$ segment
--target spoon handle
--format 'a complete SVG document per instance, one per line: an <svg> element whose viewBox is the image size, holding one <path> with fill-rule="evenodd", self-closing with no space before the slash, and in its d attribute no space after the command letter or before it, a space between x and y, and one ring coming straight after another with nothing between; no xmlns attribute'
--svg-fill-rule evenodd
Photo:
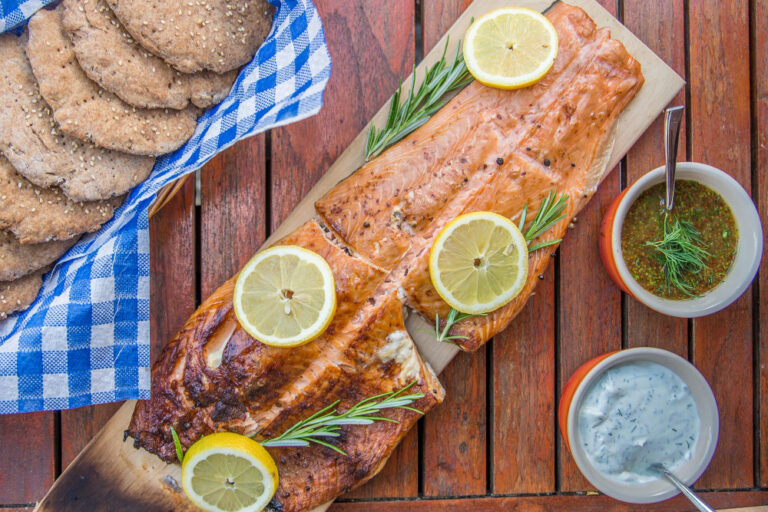
<svg viewBox="0 0 768 512"><path fill-rule="evenodd" d="M675 176L680 127L684 110L684 106L677 106L665 109L664 128L665 149L666 171L666 199L665 206L667 210L671 210L674 204Z"/></svg>
<svg viewBox="0 0 768 512"><path fill-rule="evenodd" d="M675 485L697 508L699 510L703 512L715 512L715 510L708 505L700 498L686 485L673 474L665 469L663 473L667 479Z"/></svg>

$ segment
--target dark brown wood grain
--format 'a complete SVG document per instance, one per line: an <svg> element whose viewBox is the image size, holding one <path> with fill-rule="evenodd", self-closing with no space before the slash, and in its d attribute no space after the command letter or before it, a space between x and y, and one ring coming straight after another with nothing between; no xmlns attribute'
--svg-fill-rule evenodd
<svg viewBox="0 0 768 512"><path fill-rule="evenodd" d="M277 227L360 131L374 114L396 89L401 79L412 71L414 60L414 1L400 0L388 2L371 2L363 0L327 0L316 4L322 17L327 41L333 64L332 76L324 95L324 106L318 115L286 127L273 130L271 136L271 227ZM370 497L415 496L418 492L418 433L413 429L396 449L389 462L379 475L360 489L353 491L352 496Z"/></svg>
<svg viewBox="0 0 768 512"><path fill-rule="evenodd" d="M555 439L559 434L555 427L555 305L554 266L550 265L525 307L508 328L494 339L492 356L493 368L492 391L493 395L492 450L492 492L501 494L555 492Z"/></svg>
<svg viewBox="0 0 768 512"><path fill-rule="evenodd" d="M487 488L486 461L487 446L486 403L486 350L480 350L474 354L459 354L441 374L441 380L446 388L447 398L443 404L424 418L423 460L424 474L424 494L430 496L453 496L485 493ZM423 37L422 44L423 54L427 54L471 2L467 0L423 0L421 14ZM456 442L446 442L447 433Z"/></svg>
<svg viewBox="0 0 768 512"><path fill-rule="evenodd" d="M685 77L684 7L684 0L675 0L653 3L643 0L624 0L624 24L680 75ZM688 320L670 317L656 312L630 297L626 298L626 341L628 347L649 346L666 349L686 357L688 350ZM663 115L660 116L626 156L626 182L628 186L648 172L664 163ZM678 161L686 161L686 128L684 123L682 127L678 155ZM682 90L670 105L685 105L685 94Z"/></svg>
<svg viewBox="0 0 768 512"><path fill-rule="evenodd" d="M751 187L750 96L748 2L706 2L706 10L699 1L689 6L691 115L691 159L723 169L736 179L749 191ZM753 463L753 369L752 292L749 288L744 295L725 311L693 321L693 361L709 381L718 402L720 417L719 445L709 468L696 485L706 488L741 488L754 486Z"/></svg>
<svg viewBox="0 0 768 512"><path fill-rule="evenodd" d="M267 229L265 211L266 200L265 181L265 135L257 135L230 148L210 161L201 173L200 252L201 297L205 298L241 268L255 253L265 239Z"/></svg>
<svg viewBox="0 0 768 512"><path fill-rule="evenodd" d="M33 413L0 416L0 504L22 504L35 502L41 498L53 482L55 474L55 457L54 412L39 412Z"/></svg>
<svg viewBox="0 0 768 512"><path fill-rule="evenodd" d="M381 501L367 503L351 502L336 502L328 512L355 512L363 510L367 512L437 512L470 511L497 512L526 512L530 511L541 512L550 511L555 512L577 510L581 512L643 512L647 511L666 512L692 512L696 510L693 505L680 495L672 499L657 504L641 505L623 503L603 495L563 495L555 496L487 497L460 499ZM743 507L768 504L768 491L744 491L742 492L713 492L703 493L703 497L711 505L718 508L731 507Z"/></svg>
<svg viewBox="0 0 768 512"><path fill-rule="evenodd" d="M189 179L179 192L150 222L150 250L151 256L150 271L151 309L153 313L151 320L152 360L156 357L162 347L194 310L195 301L195 186L194 179ZM66 467L122 404L114 403L61 411L61 451L62 469Z"/></svg>
<svg viewBox="0 0 768 512"><path fill-rule="evenodd" d="M424 418L423 456L424 476L424 495L429 496L455 496L484 494L486 490L486 444L487 440L486 409L486 349L482 348L474 353L460 353L441 374L440 379L446 390L446 400Z"/></svg>
<svg viewBox="0 0 768 512"><path fill-rule="evenodd" d="M755 89L753 110L756 123L752 126L756 131L756 164L753 168L753 190L757 190L756 200L764 231L768 229L768 33L764 28L768 15L768 0L753 0L753 19L751 20L755 37L753 50L755 67L753 76ZM768 288L768 261L765 248L758 280L759 299L755 305L755 314L759 315L758 334L759 388L759 427L758 431L759 439L758 451L759 455L760 479L758 483L761 487L768 487L768 363Z"/></svg>

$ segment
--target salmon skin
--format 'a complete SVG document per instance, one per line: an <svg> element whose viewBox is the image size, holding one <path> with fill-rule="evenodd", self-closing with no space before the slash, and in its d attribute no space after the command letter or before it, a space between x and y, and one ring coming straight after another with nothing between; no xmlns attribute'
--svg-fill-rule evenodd
<svg viewBox="0 0 768 512"><path fill-rule="evenodd" d="M528 88L512 91L493 89L474 81L420 128L349 177L316 203L316 208L323 221L360 254L391 273L391 279L400 283L407 304L433 323L436 314L445 319L450 308L431 286L428 268L428 253L438 231L456 216L473 211L493 211L517 221L526 203L532 220L543 199L552 189L569 195L566 217L537 241L561 238L571 220L589 202L606 170L617 118L642 86L644 81L638 61L632 58L621 43L610 38L609 29L598 29L582 9L560 3L547 13L559 35L559 52L552 69L540 82ZM475 350L506 327L523 307L556 246L530 255L528 279L522 292L512 302L486 316L469 319L455 325L450 334L465 337L455 341L463 350Z"/></svg>
<svg viewBox="0 0 768 512"><path fill-rule="evenodd" d="M429 280L428 257L435 236L448 221L466 212L489 210L516 220L527 203L532 219L545 196L553 189L570 195L565 218L536 241L559 239L572 219L591 197L604 174L617 118L644 83L639 65L605 29L599 30L583 10L560 3L547 13L559 35L559 53L552 70L536 85L515 91L501 91L472 82L419 129L358 170L315 204L322 222L311 220L277 243L302 246L323 256L336 279L337 311L328 329L318 338L302 346L288 349L267 346L249 336L238 324L231 304L236 275L203 303L161 353L152 370L152 397L138 403L127 431L135 443L171 463L176 459L170 428L175 428L185 448L204 435L225 430L254 436L258 440L271 438L337 400L342 411L367 397L396 390L414 382L411 391L425 394L413 406L424 413L444 399L444 391L429 365L424 362L404 326L403 305L430 319L445 318L449 308L437 295ZM413 411L398 409L383 412L397 421L342 427L341 436L332 440L347 456L323 446L268 448L278 466L281 483L267 510L287 512L312 509L367 481L381 469L397 444L421 416ZM508 325L525 304L555 247L531 254L528 278L521 294L510 303L484 317L473 318L456 324L451 332L463 350L474 350Z"/></svg>

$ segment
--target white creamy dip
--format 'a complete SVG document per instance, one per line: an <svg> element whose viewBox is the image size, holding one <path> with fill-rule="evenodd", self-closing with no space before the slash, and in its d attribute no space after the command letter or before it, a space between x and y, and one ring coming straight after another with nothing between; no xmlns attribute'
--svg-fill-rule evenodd
<svg viewBox="0 0 768 512"><path fill-rule="evenodd" d="M605 476L624 483L642 483L659 478L658 474L648 469L653 463L661 463L672 472L685 461L690 459L699 435L700 423L698 409L689 389L680 377L664 366L649 361L633 361L609 369L594 382L583 398L578 414L578 431L581 445L590 462Z"/></svg>

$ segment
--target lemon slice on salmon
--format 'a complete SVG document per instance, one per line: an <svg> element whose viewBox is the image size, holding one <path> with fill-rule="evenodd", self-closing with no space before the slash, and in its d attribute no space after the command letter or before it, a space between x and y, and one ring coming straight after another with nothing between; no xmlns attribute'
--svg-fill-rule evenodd
<svg viewBox="0 0 768 512"><path fill-rule="evenodd" d="M269 503L278 486L278 472L275 462L265 448L255 441L242 435L226 432L205 436L192 445L185 454L182 465L182 486L189 499L196 505L204 510L215 512L254 512L263 510Z"/></svg>
<svg viewBox="0 0 768 512"><path fill-rule="evenodd" d="M524 237L516 225L506 217L490 212L476 212L459 216L450 222L438 233L430 253L429 268L432 283L439 295L453 308L463 313L476 314L488 313L506 304L521 292L526 281L528 270L528 248Z"/></svg>
<svg viewBox="0 0 768 512"><path fill-rule="evenodd" d="M318 254L302 247L286 245L273 247L260 252L249 261L238 276L234 291L233 304L238 321L249 334L264 344L282 347L292 347L307 343L321 334L330 324L336 309L336 296L334 276L327 262Z"/></svg>
<svg viewBox="0 0 768 512"><path fill-rule="evenodd" d="M558 37L555 28L547 18L533 10L520 7L509 7L493 11L479 18L472 23L466 32L463 49L464 58L469 71L476 79L486 85L504 89L515 89L529 86L541 79L551 68L556 58L558 47Z"/></svg>

